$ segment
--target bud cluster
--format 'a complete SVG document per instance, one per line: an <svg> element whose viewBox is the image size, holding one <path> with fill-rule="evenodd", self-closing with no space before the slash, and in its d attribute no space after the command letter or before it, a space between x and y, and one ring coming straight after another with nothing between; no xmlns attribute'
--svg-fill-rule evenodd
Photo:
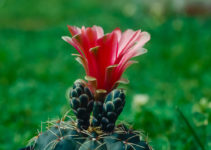
<svg viewBox="0 0 211 150"><path fill-rule="evenodd" d="M73 111L77 118L77 125L79 129L88 129L89 125L90 125L89 121L90 119L90 115L92 111L93 108L94 98L91 92L88 87L84 86L86 85L81 82L77 81L74 84L73 88L70 91L69 97L70 99L70 105L73 110Z"/></svg>
<svg viewBox="0 0 211 150"><path fill-rule="evenodd" d="M78 82L75 82L73 87L70 91L69 98L70 96L70 104L73 111L77 118L77 125L79 129L87 129L90 125L90 118L91 112L93 112L93 116L91 120L91 126L94 127L100 127L101 130L105 132L112 132L114 129L116 120L122 111L125 104L125 95L122 89L116 89L111 92L106 96L104 101L95 100L93 95L87 86L82 82L76 81Z"/></svg>

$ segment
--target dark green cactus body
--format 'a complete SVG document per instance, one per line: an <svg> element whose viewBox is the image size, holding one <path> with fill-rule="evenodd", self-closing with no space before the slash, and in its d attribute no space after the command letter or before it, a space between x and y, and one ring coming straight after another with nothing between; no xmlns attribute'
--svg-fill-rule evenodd
<svg viewBox="0 0 211 150"><path fill-rule="evenodd" d="M88 88L82 82L76 81L74 84L73 88L70 91L69 95L70 101L70 105L77 118L77 125L79 129L86 129L89 127L90 123L89 124L90 114L92 111L94 100L94 98L92 94Z"/></svg>
<svg viewBox="0 0 211 150"><path fill-rule="evenodd" d="M35 150L66 150L79 149L80 145L77 143L82 143L85 141L86 135L79 131L77 131L75 127L70 125L66 126L63 122L63 124L56 125L52 127L45 132L39 135L34 147ZM80 138L83 137L85 138Z"/></svg>
<svg viewBox="0 0 211 150"><path fill-rule="evenodd" d="M102 130L106 132L110 132L113 131L114 127L115 127L115 123L118 117L122 111L125 104L125 95L122 89L116 89L107 95L107 96L104 102L102 111L102 116L101 125L100 125Z"/></svg>
<svg viewBox="0 0 211 150"><path fill-rule="evenodd" d="M31 148L34 150L150 150L150 148L146 141L142 140L140 140L140 134L126 128L126 127L122 128L122 125L117 127L113 133L111 134L107 134L99 133L96 131L81 130L77 130L77 127L71 122L60 122L59 124L55 125L52 127L47 131L39 135L37 139L36 139L33 147Z"/></svg>
<svg viewBox="0 0 211 150"><path fill-rule="evenodd" d="M62 121L50 122L51 126L47 131L38 135L31 147L26 147L32 150L150 150L150 147L143 136L132 129L128 129L125 125L121 124L122 125L115 126L116 121L118 117L122 111L125 104L125 95L122 89L116 89L111 92L102 100L94 100L94 97L88 87L82 82L77 81L71 89L68 95L70 102L71 107L73 111L77 118L76 122L72 119L69 121ZM90 117L92 111L93 113L92 120ZM90 125L90 119L92 124Z"/></svg>
<svg viewBox="0 0 211 150"><path fill-rule="evenodd" d="M124 149L129 150L149 150L151 149L149 145L148 145L146 141L142 140L140 140L141 137L139 133L138 132L131 129L129 129L123 124L120 125L119 124L117 128L120 130L118 132L114 132L111 136L111 138L108 138L112 144L111 147L112 149L112 146L121 147ZM118 149L120 150L120 148Z"/></svg>

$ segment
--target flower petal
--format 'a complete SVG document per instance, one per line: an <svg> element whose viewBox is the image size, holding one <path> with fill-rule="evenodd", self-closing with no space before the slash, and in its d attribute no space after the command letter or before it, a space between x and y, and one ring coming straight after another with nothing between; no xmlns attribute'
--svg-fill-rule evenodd
<svg viewBox="0 0 211 150"><path fill-rule="evenodd" d="M94 93L101 93L101 96L105 91L109 92L119 84L119 83L126 82L126 80L121 79L123 72L132 64L136 62L129 60L134 57L138 56L146 52L146 49L142 48L145 43L150 40L150 35L146 32L141 32L141 30L136 31L129 29L122 33L118 27L112 32L105 35L103 30L100 26L86 27L82 26L81 30L79 27L72 26L68 26L69 31L73 37L71 38L66 36L62 37L65 41L72 45L75 49L76 48L80 55L75 55L77 61L84 66L87 76L84 78L88 80L88 85Z"/></svg>
<svg viewBox="0 0 211 150"><path fill-rule="evenodd" d="M72 38L71 38L67 36L62 36L62 39L73 46L83 57L83 53L81 49L80 50L80 46L79 48L77 44L73 42Z"/></svg>
<svg viewBox="0 0 211 150"><path fill-rule="evenodd" d="M84 68L87 74L88 72L88 68L87 63L83 57L76 57L76 59L75 57L76 61L78 61Z"/></svg>
<svg viewBox="0 0 211 150"><path fill-rule="evenodd" d="M124 78L121 78L121 79L115 82L112 88L113 89L117 88L119 84L129 84L129 80Z"/></svg>
<svg viewBox="0 0 211 150"><path fill-rule="evenodd" d="M88 82L89 87L90 86L92 90L97 88L97 79L94 77L86 75L85 78L85 80L89 81Z"/></svg>
<svg viewBox="0 0 211 150"><path fill-rule="evenodd" d="M89 49L90 54L91 52L96 58L97 56L97 54L100 46L95 46L97 47L93 47Z"/></svg>
<svg viewBox="0 0 211 150"><path fill-rule="evenodd" d="M97 37L98 39L102 37L103 35L104 37L104 32L102 28L98 26L93 26L92 29L93 27L93 31L94 29L97 34Z"/></svg>
<svg viewBox="0 0 211 150"><path fill-rule="evenodd" d="M118 42L120 42L122 35L121 30L118 28L117 28L112 32L116 32L118 40Z"/></svg>
<svg viewBox="0 0 211 150"><path fill-rule="evenodd" d="M105 82L104 80L105 83L104 84L106 85L106 89L109 89L107 88L112 87L112 83L113 85L112 80L113 77L112 77L114 74L115 70L118 66L118 64L113 64L115 65L111 65L106 68Z"/></svg>
<svg viewBox="0 0 211 150"><path fill-rule="evenodd" d="M118 56L124 54L124 51L128 49L134 42L138 36L139 36L141 31L139 30L135 32L135 31L128 29L130 30L127 30L123 33L120 41L119 44Z"/></svg>
<svg viewBox="0 0 211 150"><path fill-rule="evenodd" d="M136 51L138 49L142 48L146 42L148 42L150 39L150 34L146 32L141 32L141 33L135 44L130 48L130 51Z"/></svg>
<svg viewBox="0 0 211 150"><path fill-rule="evenodd" d="M96 93L95 98L99 101L103 102L107 93L108 92L104 89L96 89Z"/></svg>
<svg viewBox="0 0 211 150"><path fill-rule="evenodd" d="M77 35L75 34L80 34L81 33L81 29L77 27L73 26L69 26L68 24L68 29L72 36Z"/></svg>
<svg viewBox="0 0 211 150"><path fill-rule="evenodd" d="M116 80L117 82L121 77L125 70L130 66L135 63L139 63L136 61L130 60L132 61L128 61L124 63L119 65L118 69L116 69L115 74L118 76L115 76L114 80L114 84Z"/></svg>

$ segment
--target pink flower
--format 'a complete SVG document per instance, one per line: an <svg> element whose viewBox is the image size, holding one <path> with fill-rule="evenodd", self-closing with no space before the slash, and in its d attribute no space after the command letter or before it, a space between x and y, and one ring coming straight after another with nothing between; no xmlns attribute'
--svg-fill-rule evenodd
<svg viewBox="0 0 211 150"><path fill-rule="evenodd" d="M78 57L75 59L80 62L83 66L86 72L86 76L85 79L88 80L88 84L91 89L94 93L97 92L104 92L106 93L117 87L120 82L124 82L125 80L121 78L122 74L126 69L127 67L136 62L130 59L134 57L143 54L147 52L147 50L141 47L150 39L150 35L146 32L141 32L140 30L134 31L129 29L123 32L118 28L110 33L105 34L102 28L98 26L89 27L85 28L84 25L81 29L77 27L73 26L68 26L68 28L73 38L66 36L62 36L63 40L64 40L70 44L77 50L79 54L72 54Z"/></svg>

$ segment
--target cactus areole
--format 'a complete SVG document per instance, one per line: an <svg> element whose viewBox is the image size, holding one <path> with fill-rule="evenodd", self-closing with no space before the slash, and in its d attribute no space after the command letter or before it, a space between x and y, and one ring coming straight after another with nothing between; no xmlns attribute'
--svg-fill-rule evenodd
<svg viewBox="0 0 211 150"><path fill-rule="evenodd" d="M123 32L118 28L117 28L110 33L105 34L102 28L98 26L80 28L73 26L68 26L69 31L73 37L63 36L62 39L72 45L78 52L77 54L71 54L76 57L76 59L84 68L86 73L85 80L79 79L76 80L73 85L68 91L67 97L70 103L72 110L76 116L76 120L72 119L67 121L62 120L58 122L51 122L52 126L45 132L39 134L35 139L32 145L24 149L47 150L150 150L151 148L143 134L141 134L127 127L123 124L115 125L117 119L124 107L126 101L125 98L125 94L123 89L117 89L119 83L128 83L128 80L122 78L123 72L132 64L137 62L130 59L148 52L143 48L144 44L149 41L150 35L146 32L141 32L140 30L134 31L130 29Z"/></svg>

